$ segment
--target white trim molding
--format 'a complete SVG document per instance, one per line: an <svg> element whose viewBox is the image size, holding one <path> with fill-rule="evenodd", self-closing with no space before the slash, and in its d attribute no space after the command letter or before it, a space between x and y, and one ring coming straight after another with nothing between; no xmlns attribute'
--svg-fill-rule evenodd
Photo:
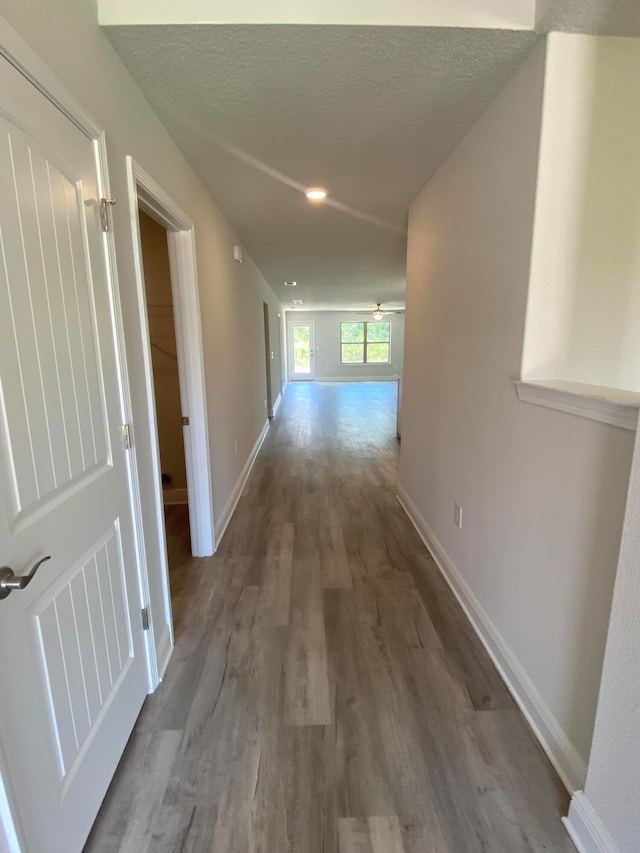
<svg viewBox="0 0 640 853"><path fill-rule="evenodd" d="M562 380L515 380L514 384L520 400L587 418L634 431L638 424L638 415L640 407L640 393L601 386L597 386Z"/></svg>
<svg viewBox="0 0 640 853"><path fill-rule="evenodd" d="M586 764L556 719L540 694L458 569L451 560L404 489L399 486L397 497L438 567L463 609L468 619L496 667L510 693L523 714L566 788L571 793L583 787L586 776Z"/></svg>
<svg viewBox="0 0 640 853"><path fill-rule="evenodd" d="M609 834L593 807L591 803L583 791L578 791L573 794L568 817L562 819L565 827L574 844L580 853L620 853L620 850Z"/></svg>
<svg viewBox="0 0 640 853"><path fill-rule="evenodd" d="M173 633L169 625L165 624L162 629L157 645L157 652L156 654L157 660L158 680L162 681L172 655L174 647L173 638Z"/></svg>
<svg viewBox="0 0 640 853"><path fill-rule="evenodd" d="M270 424L268 419L264 424L260 433L245 463L232 492L216 524L217 534L217 544L220 544L242 494L258 454L266 437Z"/></svg>
<svg viewBox="0 0 640 853"><path fill-rule="evenodd" d="M271 417L275 417L278 409L281 403L282 397L282 393L278 393L278 394L272 407L272 413Z"/></svg>

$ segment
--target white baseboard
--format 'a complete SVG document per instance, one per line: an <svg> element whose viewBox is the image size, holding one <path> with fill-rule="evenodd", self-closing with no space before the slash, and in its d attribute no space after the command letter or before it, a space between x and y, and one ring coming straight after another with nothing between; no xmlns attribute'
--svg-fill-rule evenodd
<svg viewBox="0 0 640 853"><path fill-rule="evenodd" d="M245 486L257 456L264 441L270 425L268 419L263 426L261 432L248 457L231 494L215 526L216 534L216 545L219 547Z"/></svg>
<svg viewBox="0 0 640 853"><path fill-rule="evenodd" d="M572 798L568 817L563 818L563 823L570 837L580 853L620 853L619 848L609 834L584 792L578 790Z"/></svg>
<svg viewBox="0 0 640 853"><path fill-rule="evenodd" d="M170 626L165 623L156 650L156 655L159 681L162 680L173 652L174 647L172 637L172 632Z"/></svg>
<svg viewBox="0 0 640 853"><path fill-rule="evenodd" d="M162 493L163 495L163 501L164 505L188 504L188 493L187 488L172 488L170 489L164 489Z"/></svg>
<svg viewBox="0 0 640 853"><path fill-rule="evenodd" d="M453 563L405 491L399 486L398 499L455 595L515 701L524 715L567 790L572 793L584 787L586 776L586 764L554 716L544 700L459 571Z"/></svg>
<svg viewBox="0 0 640 853"><path fill-rule="evenodd" d="M354 377L342 376L338 377L326 376L316 376L314 381L321 382L392 382L397 382L397 375L390 375L386 376L372 376Z"/></svg>
<svg viewBox="0 0 640 853"><path fill-rule="evenodd" d="M270 416L275 417L276 414L281 402L281 393L279 393L276 398L274 403L272 407L272 412Z"/></svg>

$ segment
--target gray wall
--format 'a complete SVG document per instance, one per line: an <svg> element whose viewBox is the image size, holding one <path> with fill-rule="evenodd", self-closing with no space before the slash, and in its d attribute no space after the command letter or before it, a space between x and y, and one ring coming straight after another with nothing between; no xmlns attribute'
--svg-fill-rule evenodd
<svg viewBox="0 0 640 853"><path fill-rule="evenodd" d="M519 375L528 285L545 63L544 45L540 45L414 201L409 221L407 316L400 484L466 589L484 611L518 677L524 700L537 708L562 761L586 765L591 742L633 444L632 432L519 401L511 381ZM454 501L463 507L463 529L454 524Z"/></svg>

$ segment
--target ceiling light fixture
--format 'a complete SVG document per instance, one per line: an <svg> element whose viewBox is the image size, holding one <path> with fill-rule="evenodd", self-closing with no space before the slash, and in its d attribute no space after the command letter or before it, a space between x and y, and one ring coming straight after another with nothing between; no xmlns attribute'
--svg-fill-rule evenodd
<svg viewBox="0 0 640 853"><path fill-rule="evenodd" d="M377 303L377 307L375 311L373 312L373 316L374 320L378 321L383 319L384 315L384 313L381 309L381 303Z"/></svg>
<svg viewBox="0 0 640 853"><path fill-rule="evenodd" d="M302 300L300 299L294 299L293 302L294 305L300 305L302 304Z"/></svg>
<svg viewBox="0 0 640 853"><path fill-rule="evenodd" d="M328 194L327 190L319 187L314 187L316 188L311 188L306 191L306 197L311 201L322 201L326 198Z"/></svg>
<svg viewBox="0 0 640 853"><path fill-rule="evenodd" d="M285 281L284 284L284 286L289 287L293 287L297 286L297 282L295 281Z"/></svg>

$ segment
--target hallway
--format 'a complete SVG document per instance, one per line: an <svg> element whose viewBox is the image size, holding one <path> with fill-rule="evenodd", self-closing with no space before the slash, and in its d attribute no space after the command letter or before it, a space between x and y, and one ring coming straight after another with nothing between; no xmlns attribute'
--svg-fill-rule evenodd
<svg viewBox="0 0 640 853"><path fill-rule="evenodd" d="M188 557L186 517L174 508L168 518L176 645L164 682L147 700L86 847L86 852L189 853L507 853L574 850L559 820L568 809L568 797L395 497L399 448L395 435L395 383L290 383L217 555L201 560Z"/></svg>

